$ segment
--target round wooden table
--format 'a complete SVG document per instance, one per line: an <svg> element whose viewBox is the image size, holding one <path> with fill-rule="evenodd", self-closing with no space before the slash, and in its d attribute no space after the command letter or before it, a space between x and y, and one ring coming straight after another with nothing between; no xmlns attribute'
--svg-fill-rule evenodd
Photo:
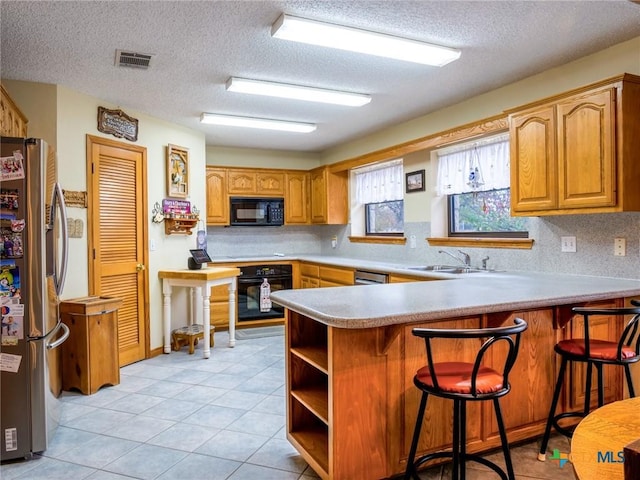
<svg viewBox="0 0 640 480"><path fill-rule="evenodd" d="M579 480L624 480L623 448L630 443L640 439L640 396L607 404L593 411L579 423L574 432L571 443L571 461Z"/></svg>

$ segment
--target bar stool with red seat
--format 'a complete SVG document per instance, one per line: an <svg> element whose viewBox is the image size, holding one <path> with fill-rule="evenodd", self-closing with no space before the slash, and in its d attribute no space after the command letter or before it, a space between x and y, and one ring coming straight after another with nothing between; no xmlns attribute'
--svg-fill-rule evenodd
<svg viewBox="0 0 640 480"><path fill-rule="evenodd" d="M418 480L417 469L426 462L438 458L453 458L453 478L465 478L465 461L473 461L483 464L498 473L503 480L515 480L503 419L498 399L510 391L508 376L516 360L522 332L526 330L527 324L523 319L515 318L513 326L479 329L444 329L416 328L412 330L413 335L423 338L425 342L427 358L427 365L419 369L414 377L414 383L422 392L414 433L404 478ZM507 470L506 474L498 465L480 456L466 452L466 401L493 401ZM453 446L452 451L430 453L415 459L428 397L430 395L453 400ZM470 340L486 339L479 349L474 362L447 362L433 363L432 340L437 338ZM498 370L482 365L484 355L494 345L501 342L506 343L508 349L504 364Z"/></svg>
<svg viewBox="0 0 640 480"><path fill-rule="evenodd" d="M598 395L598 407L603 406L604 396L603 365L616 365L623 366L630 396L634 397L635 393L630 370L630 365L640 360L640 336L638 332L640 325L640 308L633 307L621 308L598 308L576 307L571 310L576 314L581 315L584 320L584 332L583 337L564 340L557 343L554 349L561 358L561 362L549 414L538 457L541 462L546 460L546 451L552 427L559 433L570 438L573 433L573 429L558 425L561 419L572 417L584 417L589 413L592 370L595 365L597 373ZM582 411L555 413L563 383L568 362L581 362L587 364L584 407ZM633 315L625 327L618 341L609 341L590 338L589 327L589 318L593 316L627 316ZM640 301L632 300L633 305L640 306Z"/></svg>

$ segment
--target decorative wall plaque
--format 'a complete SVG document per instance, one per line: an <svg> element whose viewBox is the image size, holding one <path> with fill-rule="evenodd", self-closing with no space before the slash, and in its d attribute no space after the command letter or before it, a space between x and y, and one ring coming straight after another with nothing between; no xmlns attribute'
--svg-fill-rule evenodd
<svg viewBox="0 0 640 480"><path fill-rule="evenodd" d="M189 165L189 149L170 144L167 147L167 167L166 171L167 181L167 197L187 198L189 194L189 178L190 174Z"/></svg>
<svg viewBox="0 0 640 480"><path fill-rule="evenodd" d="M98 124L97 129L101 132L113 135L118 138L124 138L131 141L137 141L138 129L138 120L125 114L122 110L111 110L98 106Z"/></svg>
<svg viewBox="0 0 640 480"><path fill-rule="evenodd" d="M83 191L71 191L63 189L63 193L64 199L66 206L70 207L74 207L87 208L87 192Z"/></svg>

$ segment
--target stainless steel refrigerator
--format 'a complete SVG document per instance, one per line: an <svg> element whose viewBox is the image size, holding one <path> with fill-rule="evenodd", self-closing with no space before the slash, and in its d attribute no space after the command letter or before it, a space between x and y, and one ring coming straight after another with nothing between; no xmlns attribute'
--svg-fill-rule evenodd
<svg viewBox="0 0 640 480"><path fill-rule="evenodd" d="M68 337L68 328L60 320L58 306L65 279L68 248L66 214L62 189L57 182L56 152L42 140L1 137L0 142L0 300L2 326L0 352L0 426L1 460L28 458L35 452L44 451L56 428L59 417L59 368L50 368L56 348Z"/></svg>

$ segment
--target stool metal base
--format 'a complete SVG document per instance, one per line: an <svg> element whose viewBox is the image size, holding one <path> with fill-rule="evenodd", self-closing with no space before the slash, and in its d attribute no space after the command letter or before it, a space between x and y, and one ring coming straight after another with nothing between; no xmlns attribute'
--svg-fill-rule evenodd
<svg viewBox="0 0 640 480"><path fill-rule="evenodd" d="M460 479L465 477L464 471L466 462L471 461L479 463L491 469L497 473L502 480L509 480L509 478L502 468L493 462L475 454L469 454L466 453L459 459L460 463ZM416 472L418 467L436 458L454 458L454 452L438 452L436 453L428 454L418 458L414 463L414 472ZM454 474L454 478L458 478L458 476Z"/></svg>
<svg viewBox="0 0 640 480"><path fill-rule="evenodd" d="M496 464L476 454L470 454L466 452L466 400L454 399L453 432L453 452L438 452L424 455L416 459L415 456L429 393L423 391L417 416L415 429L404 478L406 480L419 480L417 468L429 461L439 458L451 458L453 463L453 480L466 479L466 461L473 461L484 465L497 473L502 480L515 480L514 472L507 441L506 432L499 403L499 398L491 398L495 410L501 441L501 446L505 461L507 473Z"/></svg>

